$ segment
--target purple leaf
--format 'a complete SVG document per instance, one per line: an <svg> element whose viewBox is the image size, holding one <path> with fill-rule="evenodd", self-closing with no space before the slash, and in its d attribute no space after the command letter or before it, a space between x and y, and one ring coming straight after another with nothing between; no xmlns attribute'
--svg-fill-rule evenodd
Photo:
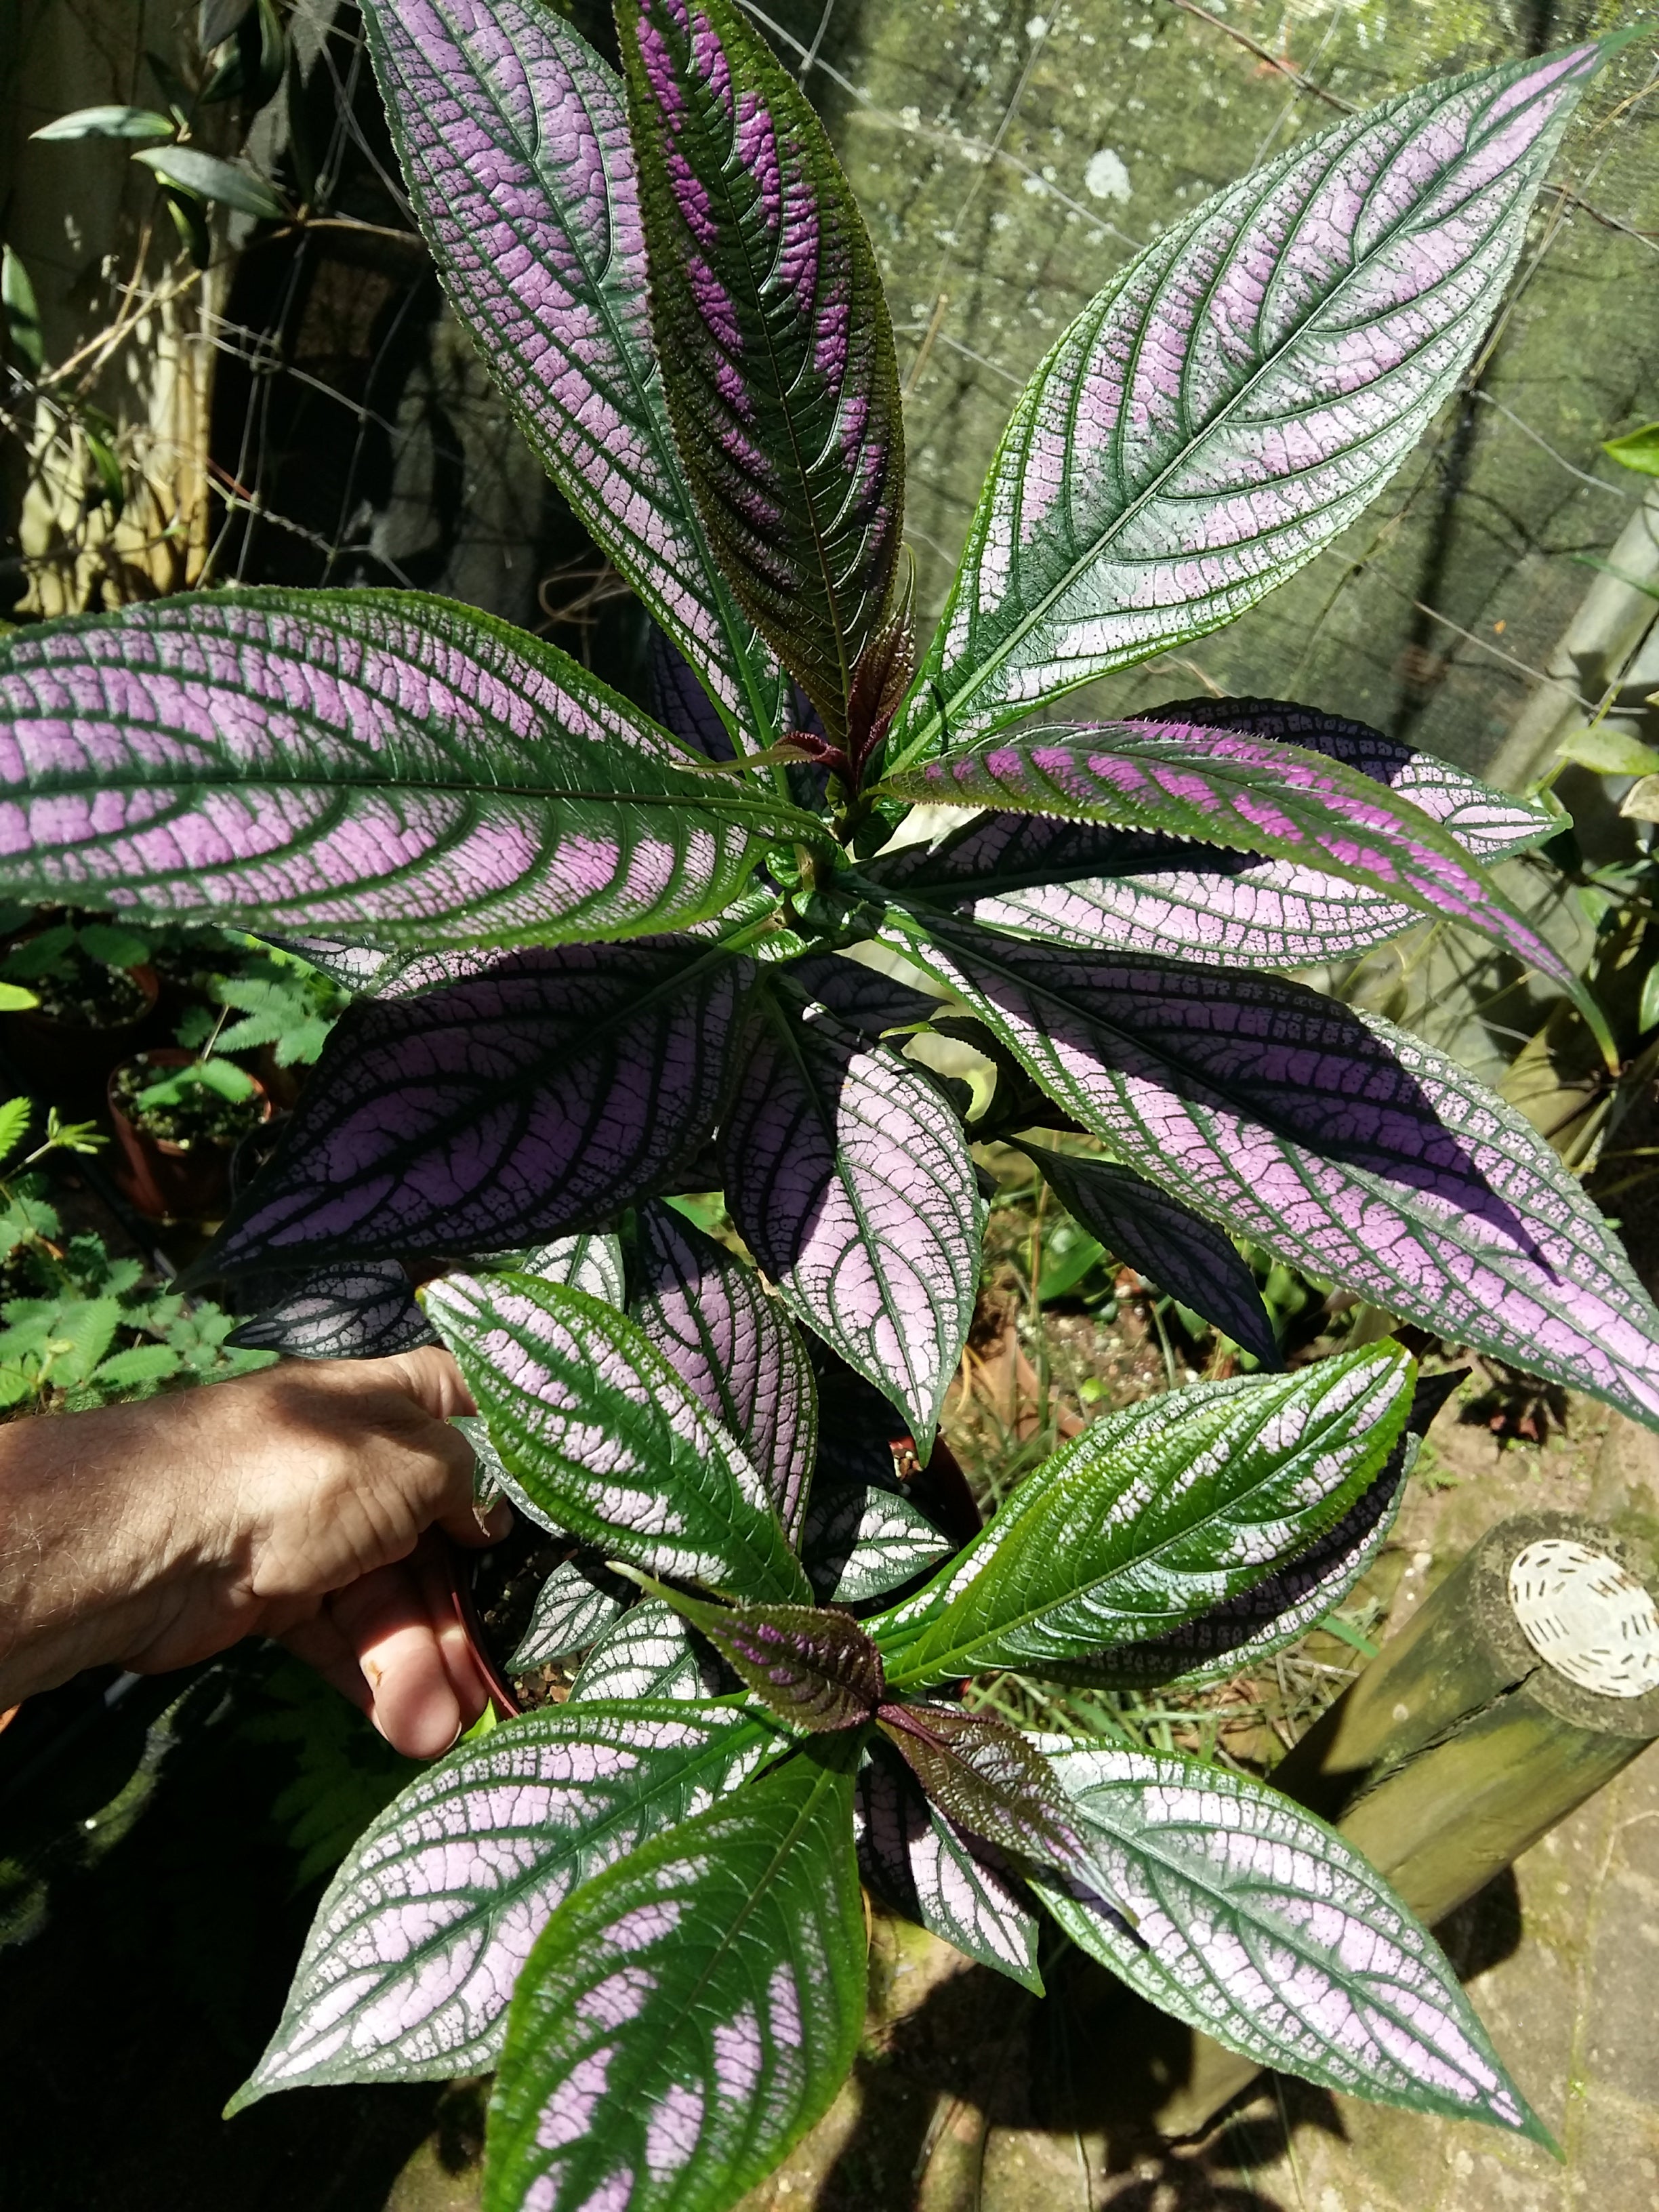
<svg viewBox="0 0 1659 2212"><path fill-rule="evenodd" d="M892 332L869 238L816 113L730 0L622 0L617 11L650 268L652 316L678 447L713 545L744 606L818 709L832 746L865 744L885 687L872 685L862 727L848 729L862 658L884 656L884 622L893 614L903 483L901 414Z"/></svg>
<svg viewBox="0 0 1659 2212"><path fill-rule="evenodd" d="M1119 1646L1092 1662L1060 1663L1043 1670L1057 1679L1120 1687L1179 1683L1187 1687L1231 1676L1298 1640L1340 1603L1376 1559L1394 1528L1410 1474L1430 1422L1468 1370L1446 1375L1419 1378L1407 1429L1382 1472L1338 1522L1297 1556L1239 1594L1158 1638Z"/></svg>
<svg viewBox="0 0 1659 2212"><path fill-rule="evenodd" d="M1076 1823L1069 1801L1054 1780L1048 1762L1018 1729L990 1714L953 1705L910 1703L884 1705L878 1717L883 1732L909 1767L928 1797L952 1823L1022 1862L1062 1869L1079 1863Z"/></svg>
<svg viewBox="0 0 1659 2212"><path fill-rule="evenodd" d="M410 999L360 1001L340 1021L274 1156L224 1230L212 1263L233 1272L284 1255L453 1255L554 1236L605 1215L672 1172L700 1143L719 1113L731 1038L750 967L714 948L670 941L523 953L500 959L487 975Z"/></svg>
<svg viewBox="0 0 1659 2212"><path fill-rule="evenodd" d="M977 1963L991 1966L1041 1996L1044 1989L1036 1962L1037 1923L1025 1892L1000 1852L957 1828L929 1803L908 1768L878 1740L857 1779L854 1815L860 1869L865 1881L895 1911L950 1943Z"/></svg>
<svg viewBox="0 0 1659 2212"><path fill-rule="evenodd" d="M1057 342L1018 404L970 528L964 559L890 756L901 763L1018 718L1040 700L1217 628L1291 574L1364 511L1454 388L1487 331L1524 239L1530 208L1567 120L1604 51L1589 46L1432 83L1309 137L1175 224L1121 270Z"/></svg>
<svg viewBox="0 0 1659 2212"><path fill-rule="evenodd" d="M872 1718L885 1689L881 1660L876 1647L848 1614L815 1606L739 1604L723 1607L697 1600L641 1577L641 1584L701 1632L753 1694L790 1725L811 1733L835 1732L860 1726Z"/></svg>
<svg viewBox="0 0 1659 2212"><path fill-rule="evenodd" d="M0 641L0 886L7 895L285 933L364 934L385 945L422 948L636 936L709 918L731 904L768 842L823 834L756 780L695 773L667 735L553 647L452 603L409 592L267 591L173 599L27 628Z"/></svg>
<svg viewBox="0 0 1659 2212"><path fill-rule="evenodd" d="M511 1273L490 1276L447 1275L425 1286L422 1301L471 1389L502 1464L544 1520L609 1558L697 1583L731 1597L804 1602L811 1594L757 1471L629 1318L582 1292Z"/></svg>
<svg viewBox="0 0 1659 2212"><path fill-rule="evenodd" d="M927 1076L887 1046L870 1043L828 1014L804 1021L795 1005L763 991L738 1056L741 1073L721 1133L724 1186L738 1230L793 1310L901 1408L922 1455L929 1449L943 1395L959 1361L976 1293L983 1208L960 1122Z"/></svg>
<svg viewBox="0 0 1659 2212"><path fill-rule="evenodd" d="M1388 896L1293 862L1194 848L1185 838L1000 811L978 817L932 847L913 846L878 855L863 872L885 889L963 906L977 921L1070 945L1144 950L1218 966L1287 969L1354 954L1416 924L1419 915ZM1427 754L1413 751L1364 726L1282 702L1227 698L1173 702L1143 719L1150 728L1185 723L1293 743L1382 782L1439 823L1465 851L1486 863L1528 848L1552 833L1552 821L1536 804L1513 799Z"/></svg>
<svg viewBox="0 0 1659 2212"><path fill-rule="evenodd" d="M780 1304L767 1294L757 1272L696 1230L672 1206L653 1200L639 1209L637 1235L640 1284L629 1309L633 1317L703 1405L738 1437L765 1480L787 1534L795 1540L805 1506L817 1440L816 1387L805 1346Z"/></svg>
<svg viewBox="0 0 1659 2212"><path fill-rule="evenodd" d="M1607 1224L1538 1134L1491 1093L1427 1044L1289 981L1240 974L1226 977L1138 955L1109 958L1054 951L965 925L929 919L927 944L907 936L902 948L963 998L1059 1104L1136 1172L1280 1257L1442 1334L1619 1405L1639 1420L1659 1426L1659 1319Z"/></svg>
<svg viewBox="0 0 1659 2212"><path fill-rule="evenodd" d="M782 1741L769 1723L720 1706L544 1707L457 1749L424 1771L369 1825L335 1875L307 1937L282 2023L235 2106L296 2083L444 2078L489 2068L501 2052L512 1984L539 1930L564 1896L653 1834L701 1812L775 1753Z"/></svg>
<svg viewBox="0 0 1659 2212"><path fill-rule="evenodd" d="M770 744L780 715L780 674L714 562L672 439L649 325L645 247L621 83L574 32L538 0L368 0L363 10L370 49L413 207L451 299L533 448L585 526L706 678L726 712L757 747Z"/></svg>
<svg viewBox="0 0 1659 2212"><path fill-rule="evenodd" d="M1313 868L1421 913L1477 931L1573 994L1599 1036L1606 1023L1569 963L1511 903L1449 834L1408 801L1346 763L1267 738L1200 725L1139 720L1081 728L1049 727L990 740L890 780L887 788L897 797L1054 815L1246 849Z"/></svg>
<svg viewBox="0 0 1659 2212"><path fill-rule="evenodd" d="M1031 1878L1065 1932L1150 2001L1267 2067L1417 2111L1480 2120L1548 2140L1511 2083L1443 1954L1399 1899L1346 1840L1263 1783L1189 1759L1115 1750L1076 1750L1050 1739L1047 1765L1068 1800L1094 1863L1091 1880Z"/></svg>
<svg viewBox="0 0 1659 2212"><path fill-rule="evenodd" d="M318 1269L286 1291L276 1304L239 1325L225 1341L234 1347L275 1352L292 1358L319 1359L381 1358L435 1341L434 1334L419 1310L406 1271L396 1261L365 1262Z"/></svg>
<svg viewBox="0 0 1659 2212"><path fill-rule="evenodd" d="M940 1012L940 1001L860 961L836 955L814 955L793 963L790 969L790 981L812 1005L822 1006L850 1028L876 1037L890 1030L915 1027Z"/></svg>
<svg viewBox="0 0 1659 2212"><path fill-rule="evenodd" d="M1144 1178L1112 1163L1075 1154L1061 1154L1024 1143L1021 1145L1073 1218L1112 1253L1219 1328L1267 1368L1281 1364L1272 1324L1250 1269L1229 1237Z"/></svg>
<svg viewBox="0 0 1659 2212"><path fill-rule="evenodd" d="M656 720L682 743L717 763L736 757L732 738L723 719L688 661L666 633L659 628L653 629L648 663L649 696Z"/></svg>

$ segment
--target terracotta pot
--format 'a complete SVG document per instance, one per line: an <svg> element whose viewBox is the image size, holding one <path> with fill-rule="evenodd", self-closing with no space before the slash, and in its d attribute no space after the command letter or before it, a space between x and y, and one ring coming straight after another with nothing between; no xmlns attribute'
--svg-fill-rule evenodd
<svg viewBox="0 0 1659 2212"><path fill-rule="evenodd" d="M130 1020L103 1028L69 1023L39 1009L4 1015L3 1042L28 1094L78 1115L91 1116L103 1100L106 1082L118 1065L132 1056L154 1015L161 988L155 969L143 965L126 970L144 994L145 1009Z"/></svg>
<svg viewBox="0 0 1659 2212"><path fill-rule="evenodd" d="M118 1158L114 1173L122 1192L142 1216L151 1220L204 1220L222 1217L229 1199L231 1159L235 1142L204 1141L187 1146L153 1135L135 1125L116 1099L114 1085L118 1067L109 1073L106 1093ZM197 1055L178 1047L165 1047L138 1055L154 1070L173 1069L190 1063ZM264 1121L271 1117L270 1101L253 1078Z"/></svg>
<svg viewBox="0 0 1659 2212"><path fill-rule="evenodd" d="M481 1553L447 1541L442 1551L447 1577L457 1617L466 1634L472 1654L498 1716L503 1719L517 1717L521 1710L507 1680L495 1662L483 1636L474 1599L473 1582Z"/></svg>

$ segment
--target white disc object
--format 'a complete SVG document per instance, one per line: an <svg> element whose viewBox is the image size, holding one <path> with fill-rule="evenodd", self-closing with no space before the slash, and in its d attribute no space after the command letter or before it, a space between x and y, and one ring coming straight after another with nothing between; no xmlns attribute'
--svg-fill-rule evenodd
<svg viewBox="0 0 1659 2212"><path fill-rule="evenodd" d="M1528 1643L1544 1661L1574 1684L1606 1697L1636 1698L1659 1687L1659 1611L1648 1590L1614 1559L1570 1540L1547 1538L1529 1544L1515 1557L1509 1571L1509 1593L1514 1613Z"/></svg>

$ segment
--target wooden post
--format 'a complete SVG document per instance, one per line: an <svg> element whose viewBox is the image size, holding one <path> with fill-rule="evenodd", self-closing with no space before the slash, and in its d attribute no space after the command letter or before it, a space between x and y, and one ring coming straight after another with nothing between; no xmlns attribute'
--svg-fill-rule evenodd
<svg viewBox="0 0 1659 2212"><path fill-rule="evenodd" d="M1513 1516L1487 1533L1273 1773L1273 1784L1342 1830L1426 1923L1444 1918L1659 1736L1659 1617L1643 1580L1651 1565L1606 1526L1577 1516L1538 1512ZM1154 2118L1168 2136L1197 2132L1256 2075L1255 2066L1195 2033L1191 2072Z"/></svg>

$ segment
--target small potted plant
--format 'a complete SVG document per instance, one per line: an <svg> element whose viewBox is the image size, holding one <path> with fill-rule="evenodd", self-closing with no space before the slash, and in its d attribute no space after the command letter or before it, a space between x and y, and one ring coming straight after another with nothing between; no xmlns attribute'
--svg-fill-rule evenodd
<svg viewBox="0 0 1659 2212"><path fill-rule="evenodd" d="M27 1069L33 1090L56 1103L80 1109L94 1104L112 1067L131 1052L156 1005L160 981L149 961L149 940L137 931L106 921L86 921L71 911L13 939L0 965L5 983L27 990L34 1003L20 1006L9 998L4 1016L4 1042L14 1060Z"/></svg>
<svg viewBox="0 0 1659 2212"><path fill-rule="evenodd" d="M198 1055L182 1047L162 1047L134 1055L118 1066L108 1079L107 1102L120 1160L116 1179L137 1212L150 1219L207 1219L221 1215L228 1199L230 1157L240 1139L270 1117L271 1105L262 1084L234 1061L204 1048Z"/></svg>

